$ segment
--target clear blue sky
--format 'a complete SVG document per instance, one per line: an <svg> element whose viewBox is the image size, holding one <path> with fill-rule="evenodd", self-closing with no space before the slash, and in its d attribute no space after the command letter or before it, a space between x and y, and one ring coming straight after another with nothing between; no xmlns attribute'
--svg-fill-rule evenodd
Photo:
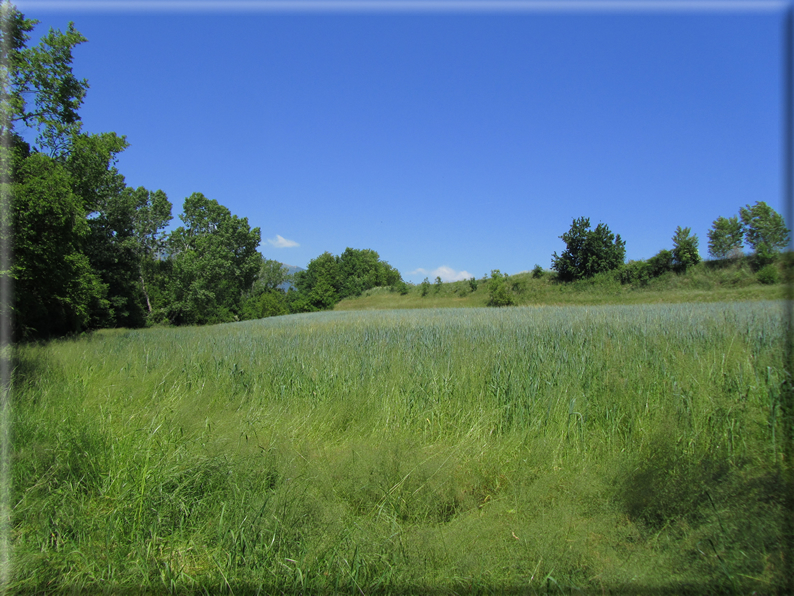
<svg viewBox="0 0 794 596"><path fill-rule="evenodd" d="M183 3L165 12L133 3L128 10L112 10L112 2L89 7L71 1L59 7L32 1L17 3L27 17L41 20L36 37L52 27L64 30L70 19L89 41L75 49L74 71L91 84L82 112L85 131L125 134L130 145L117 164L128 185L164 190L173 204L175 226L185 197L199 191L262 230L261 252L267 257L302 267L325 251L339 255L346 247L374 249L409 281L485 274L497 268L510 274L550 264L552 253L566 248L559 238L580 215L606 224L626 241L627 259L645 259L668 247L676 226L691 227L700 239L701 256L707 257L707 231L716 217L737 215L741 206L764 200L782 213L781 40L783 6L735 10L623 10L531 9L496 12L468 10L459 3L440 11L356 11L332 2L327 10L271 11L267 2L228 12L221 3Z"/></svg>

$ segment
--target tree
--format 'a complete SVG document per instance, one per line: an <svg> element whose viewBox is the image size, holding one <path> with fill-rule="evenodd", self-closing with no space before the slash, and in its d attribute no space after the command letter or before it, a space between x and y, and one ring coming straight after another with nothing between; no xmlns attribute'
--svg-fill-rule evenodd
<svg viewBox="0 0 794 596"><path fill-rule="evenodd" d="M329 252L325 252L310 262L305 270L298 272L295 277L298 290L305 298L308 304L314 309L320 310L332 308L340 299L338 289L341 285L338 259Z"/></svg>
<svg viewBox="0 0 794 596"><path fill-rule="evenodd" d="M11 224L14 240L14 258L10 273L15 285L13 315L14 335L19 338L44 337L82 331L87 327L92 313L109 307L106 297L107 287L93 269L82 249L90 230L85 218L81 199L73 193L69 174L59 163L43 154L19 155L23 149L17 149L18 163L13 169L13 183L11 187Z"/></svg>
<svg viewBox="0 0 794 596"><path fill-rule="evenodd" d="M143 187L139 187L132 192L132 199L135 209L133 229L140 261L139 276L142 291L146 304L148 316L152 315L153 310L151 297L149 293L149 280L153 280L162 269L161 263L166 251L167 239L165 228L172 219L172 205L168 199L166 193L161 190L151 192Z"/></svg>
<svg viewBox="0 0 794 596"><path fill-rule="evenodd" d="M508 274L502 274L499 269L491 271L491 277L488 283L489 298L488 305L497 307L515 305L515 298L507 286Z"/></svg>
<svg viewBox="0 0 794 596"><path fill-rule="evenodd" d="M744 230L744 226L737 216L727 218L720 216L713 222L712 227L708 232L709 242L709 254L716 259L723 259L741 250L743 242Z"/></svg>
<svg viewBox="0 0 794 596"><path fill-rule="evenodd" d="M261 240L259 227L251 229L246 218L239 218L231 214L227 208L199 193L193 193L184 203L184 212L180 217L184 224L169 235L168 246L173 263L173 270L170 280L171 294L168 298L169 319L176 324L200 324L226 322L238 317L244 293L250 289L260 268L261 257L256 250Z"/></svg>
<svg viewBox="0 0 794 596"><path fill-rule="evenodd" d="M42 38L37 46L26 48L31 32L39 21L26 19L11 3L4 2L0 8L0 29L2 36L0 44L0 64L7 65L7 69L2 69L2 87L4 91L3 116L0 130L4 135L12 132L15 123L22 123L25 127L38 131L37 142L42 150L55 157L66 154L74 135L79 132L81 124L78 111L83 102L88 85L86 80L77 79L72 72L72 49L87 40L70 23L65 33L52 29Z"/></svg>
<svg viewBox="0 0 794 596"><path fill-rule="evenodd" d="M327 252L311 261L306 270L298 272L294 278L298 290L315 310L332 308L336 303L345 298L359 295L364 291L374 287L394 286L402 280L398 271L385 262L380 260L377 252L369 249L357 250L348 247L341 256L336 257Z"/></svg>
<svg viewBox="0 0 794 596"><path fill-rule="evenodd" d="M780 250L787 247L790 239L790 230L786 228L783 217L764 202L758 202L752 206L748 205L740 210L740 215L744 225L747 244L753 249L760 264L764 264L770 262Z"/></svg>
<svg viewBox="0 0 794 596"><path fill-rule="evenodd" d="M672 253L673 255L673 264L674 268L680 271L686 271L687 268L700 262L700 256L698 250L699 241L696 235L691 235L691 229L678 226L672 239L674 246Z"/></svg>
<svg viewBox="0 0 794 596"><path fill-rule="evenodd" d="M625 242L621 240L620 235L614 235L605 224L599 223L595 230L591 230L589 218L582 217L573 220L570 230L560 237L566 244L566 249L559 257L555 251L552 257L552 268L558 272L559 280L568 281L591 277L598 273L615 269L623 264L625 257Z"/></svg>
<svg viewBox="0 0 794 596"><path fill-rule="evenodd" d="M259 272L252 288L252 295L266 291L274 291L278 290L285 291L282 287L285 283L292 281L292 277L288 272L288 268L278 261L266 259L263 256L260 267Z"/></svg>

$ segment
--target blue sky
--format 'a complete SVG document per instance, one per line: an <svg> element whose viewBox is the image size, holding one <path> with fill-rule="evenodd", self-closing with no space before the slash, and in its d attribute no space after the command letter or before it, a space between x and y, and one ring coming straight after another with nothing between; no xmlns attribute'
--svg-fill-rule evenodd
<svg viewBox="0 0 794 596"><path fill-rule="evenodd" d="M580 215L606 224L626 241L627 259L644 259L671 245L676 226L691 227L700 239L701 256L707 257L707 231L716 217L737 215L740 207L764 200L782 213L782 82L780 57L783 5L719 3L720 10L686 3L681 10L643 10L642 3L559 9L540 3L502 11L470 10L459 2L438 10L409 10L398 2L393 10L356 10L331 1L324 10L273 11L274 3L253 3L246 9L225 9L223 3L172 3L167 11L132 2L122 11L111 2L94 4L18 2L27 17L40 20L35 36L72 21L89 41L75 49L74 71L91 85L81 112L86 132L116 131L131 143L117 163L129 186L164 190L173 204L175 226L185 197L199 191L262 230L261 252L267 257L302 267L325 251L340 255L346 247L374 249L409 281L484 275L494 269L513 274L540 265L549 269L552 253L566 248L560 237Z"/></svg>

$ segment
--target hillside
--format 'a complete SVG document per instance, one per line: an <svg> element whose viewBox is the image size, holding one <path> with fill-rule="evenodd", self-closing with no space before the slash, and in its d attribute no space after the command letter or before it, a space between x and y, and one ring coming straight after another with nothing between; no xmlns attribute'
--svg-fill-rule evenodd
<svg viewBox="0 0 794 596"><path fill-rule="evenodd" d="M561 305L636 304L776 300L784 298L786 294L786 285L780 282L771 284L762 284L748 262L744 260L735 263L703 262L683 274L669 272L644 284L621 284L617 271L600 275L591 279L568 283L558 282L553 272L544 272L541 278L535 278L529 271L506 277L509 292L517 305ZM409 285L408 293L403 295L391 288L374 288L357 297L341 301L334 310L362 310L479 307L488 305L490 296L488 279L480 278L474 290L470 281L443 283L439 286L432 283L423 297L421 285ZM782 265L778 265L779 279L783 279Z"/></svg>

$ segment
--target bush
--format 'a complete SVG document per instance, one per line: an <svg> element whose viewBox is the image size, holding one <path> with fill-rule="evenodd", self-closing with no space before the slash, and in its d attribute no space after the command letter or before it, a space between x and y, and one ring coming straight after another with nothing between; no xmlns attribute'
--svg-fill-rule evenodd
<svg viewBox="0 0 794 596"><path fill-rule="evenodd" d="M620 271L619 277L621 284L634 284L644 286L650 281L650 266L644 261L631 261L623 266Z"/></svg>
<svg viewBox="0 0 794 596"><path fill-rule="evenodd" d="M648 272L650 277L658 277L669 271L673 271L674 261L674 256L672 251L663 249L658 253L647 261L648 267Z"/></svg>
<svg viewBox="0 0 794 596"><path fill-rule="evenodd" d="M536 279L539 279L543 277L544 273L544 271L540 264L536 264L532 271L532 277Z"/></svg>
<svg viewBox="0 0 794 596"><path fill-rule="evenodd" d="M478 281L473 277L471 277L468 281L472 292L476 292L478 285Z"/></svg>
<svg viewBox="0 0 794 596"><path fill-rule="evenodd" d="M430 283L427 277L422 281L420 285L421 289L421 296L424 297L429 293L430 287Z"/></svg>
<svg viewBox="0 0 794 596"><path fill-rule="evenodd" d="M763 284L775 284L779 282L779 272L777 267L773 264L767 264L758 271L757 276L758 281Z"/></svg>
<svg viewBox="0 0 794 596"><path fill-rule="evenodd" d="M491 271L491 277L488 283L489 295L488 305L497 307L515 305L515 299L508 288L507 284L508 276L503 274L498 270Z"/></svg>
<svg viewBox="0 0 794 596"><path fill-rule="evenodd" d="M396 285L397 290L399 291L400 295L407 295L409 292L409 287L407 283L402 280L400 280Z"/></svg>

